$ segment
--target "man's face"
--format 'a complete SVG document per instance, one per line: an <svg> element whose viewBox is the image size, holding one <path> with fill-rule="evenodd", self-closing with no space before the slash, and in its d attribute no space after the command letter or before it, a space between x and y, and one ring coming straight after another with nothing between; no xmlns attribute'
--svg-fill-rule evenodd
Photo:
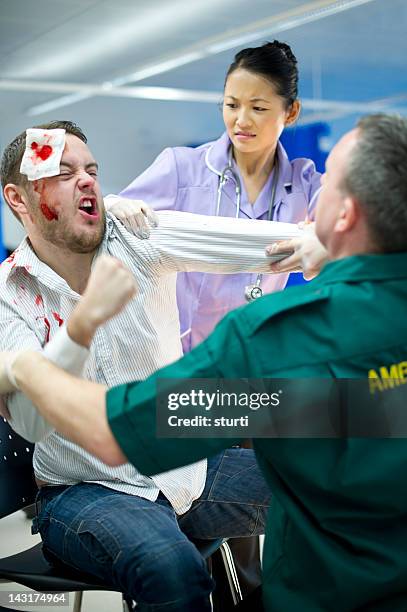
<svg viewBox="0 0 407 612"><path fill-rule="evenodd" d="M340 217L346 195L342 188L342 182L345 175L346 165L348 158L357 142L358 132L356 128L341 138L330 153L326 162L326 170L321 179L322 189L318 199L316 211L316 233L319 239L329 252L338 238L333 230Z"/></svg>
<svg viewBox="0 0 407 612"><path fill-rule="evenodd" d="M105 215L103 201L97 177L98 166L87 145L74 135L67 134L65 146L60 165L60 172L58 176L33 181L29 186L28 191L30 195L29 214L37 232L41 238L52 243L56 246L78 253L86 253L93 252L101 242L104 233Z"/></svg>

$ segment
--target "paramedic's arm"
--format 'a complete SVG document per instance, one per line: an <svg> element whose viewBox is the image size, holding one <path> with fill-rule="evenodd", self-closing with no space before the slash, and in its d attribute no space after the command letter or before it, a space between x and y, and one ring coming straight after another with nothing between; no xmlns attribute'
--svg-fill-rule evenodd
<svg viewBox="0 0 407 612"><path fill-rule="evenodd" d="M39 355L31 352L20 353L9 366L17 384L33 401L46 419L61 433L109 465L120 465L128 460L146 474L159 473L213 454L237 442L238 438L218 438L201 440L180 438L166 439L156 437L156 417L155 413L157 386L157 380L161 378L171 391L171 378L218 378L229 374L225 369L225 351L233 360L240 359L241 338L239 338L239 324L235 325L233 317L226 317L208 339L178 361L160 370L141 383L132 383L115 387L108 391L103 385L75 378L59 369ZM10 358L10 353L0 353L0 394L11 388L5 365ZM196 409L190 406L191 417Z"/></svg>
<svg viewBox="0 0 407 612"><path fill-rule="evenodd" d="M118 457L111 447L118 448L108 427L105 412L105 401L106 387L102 385L74 377L47 360L41 352L23 351L16 355L10 352L0 353L0 393L8 392L12 389L14 383L28 397L51 427L103 460L108 452L112 463L121 460L124 464L125 460L121 453ZM8 362L7 372L11 370L13 379L11 384L10 373L6 374L6 362Z"/></svg>
<svg viewBox="0 0 407 612"><path fill-rule="evenodd" d="M78 376L82 374L89 352L88 350L97 328L119 311L135 292L134 279L121 263L109 257L101 256L95 265L87 287L80 301L74 310L66 326L62 327L50 342L42 349L42 355L68 372ZM15 392L9 396L7 406L10 417L10 424L16 432L28 440L34 442L45 438L54 429L37 411L33 402L20 392ZM23 321L19 321L21 328L21 335L22 339L28 338L25 344L11 347L13 350L25 348L41 351L41 347L35 335L27 328Z"/></svg>
<svg viewBox="0 0 407 612"><path fill-rule="evenodd" d="M41 345L33 332L29 330L23 320L12 322L15 331L21 332L21 338L25 338L30 344L18 343L18 349L31 348L34 343L36 351L72 374L81 375L89 352L85 347L75 343L70 336L66 326L61 327L51 341L41 351ZM41 416L28 398L20 392L10 393L5 402L2 414L9 422L12 428L20 435L31 442L36 442L45 438L53 429Z"/></svg>

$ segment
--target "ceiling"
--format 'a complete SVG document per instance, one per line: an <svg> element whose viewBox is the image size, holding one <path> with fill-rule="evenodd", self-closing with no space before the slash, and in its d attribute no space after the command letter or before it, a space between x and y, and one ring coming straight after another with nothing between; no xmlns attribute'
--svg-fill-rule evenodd
<svg viewBox="0 0 407 612"><path fill-rule="evenodd" d="M22 129L52 119L70 119L80 124L88 136L91 149L100 163L103 192L117 192L144 169L164 146L202 142L217 137L223 128L217 104L221 99L225 71L238 49L277 38L290 44L299 60L301 97L303 101L302 123L325 120L331 125L332 141L352 125L359 114L383 109L407 114L407 0L149 0L0 0L0 144L1 150ZM40 107L50 101L54 108Z"/></svg>

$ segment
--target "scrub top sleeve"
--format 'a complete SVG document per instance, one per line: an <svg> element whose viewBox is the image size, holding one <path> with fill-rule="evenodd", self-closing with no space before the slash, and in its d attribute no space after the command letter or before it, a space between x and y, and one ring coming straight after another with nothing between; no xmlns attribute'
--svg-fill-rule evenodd
<svg viewBox="0 0 407 612"><path fill-rule="evenodd" d="M226 358L222 348L222 341L228 331L220 324L211 337L211 351L207 340L177 362L161 369L143 382L124 385L113 388L107 392L106 405L108 422L114 436L125 456L144 475L152 475L182 466L212 455L236 443L240 439L226 438L203 439L195 438L158 438L156 434L157 409L165 412L160 412L160 419L172 415L165 404L157 406L157 379L168 379L167 383L161 380L160 387L165 389L165 394L171 392L172 385L169 379L198 378L218 378L221 374L216 360ZM196 409L191 408L191 417L196 415Z"/></svg>
<svg viewBox="0 0 407 612"><path fill-rule="evenodd" d="M174 151L169 147L161 153L149 167L122 191L118 194L124 198L142 200L156 210L167 210L176 209L178 190L178 174Z"/></svg>

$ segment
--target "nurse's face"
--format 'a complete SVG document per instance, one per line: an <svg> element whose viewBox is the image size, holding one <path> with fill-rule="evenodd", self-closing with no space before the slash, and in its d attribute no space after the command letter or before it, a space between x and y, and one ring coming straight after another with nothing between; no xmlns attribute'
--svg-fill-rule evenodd
<svg viewBox="0 0 407 612"><path fill-rule="evenodd" d="M227 132L235 149L243 153L260 153L268 150L273 151L285 126L294 122L299 114L300 106L298 100L287 110L285 99L278 95L270 81L255 73L242 69L237 69L228 76L225 86L223 108L223 117Z"/></svg>

